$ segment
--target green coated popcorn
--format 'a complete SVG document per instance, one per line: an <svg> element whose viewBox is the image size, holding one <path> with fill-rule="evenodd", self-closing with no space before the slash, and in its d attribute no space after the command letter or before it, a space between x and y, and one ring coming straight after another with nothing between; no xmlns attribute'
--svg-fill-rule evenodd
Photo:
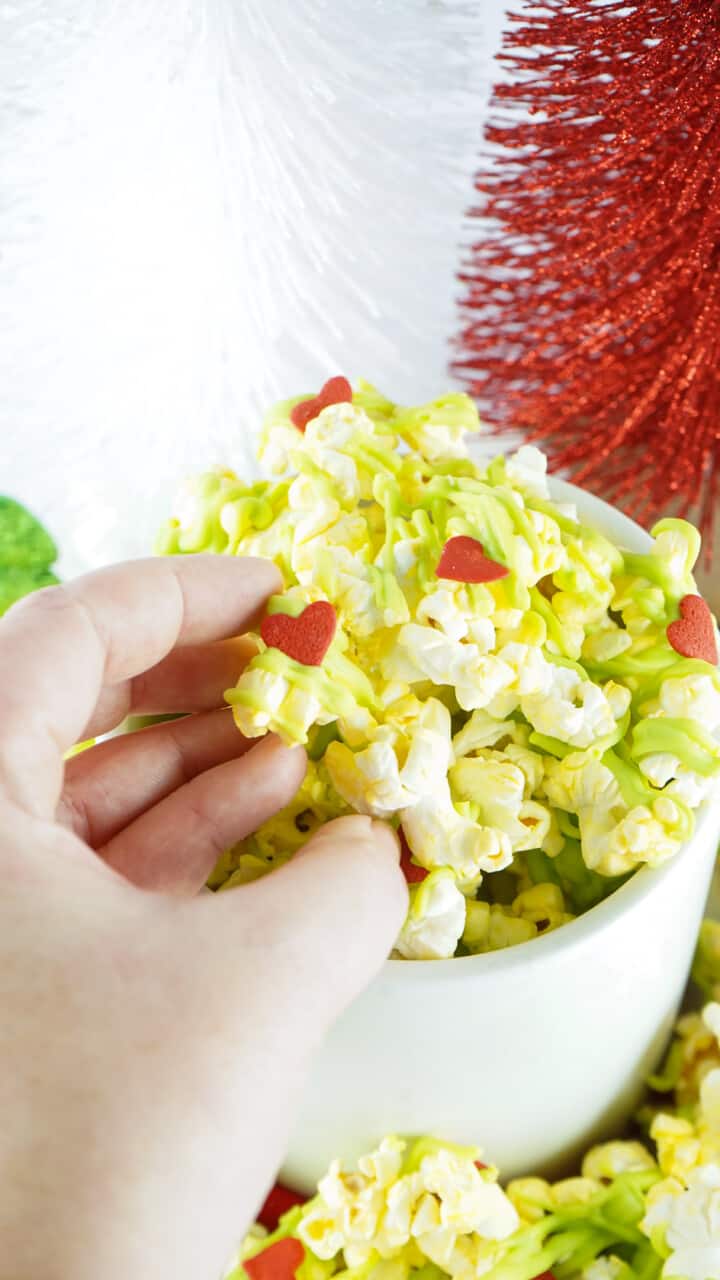
<svg viewBox="0 0 720 1280"><path fill-rule="evenodd" d="M480 428L473 402L455 393L418 407L397 406L367 383L331 378L316 397L295 396L271 408L262 427L260 459L271 479L245 484L229 470L217 470L187 484L158 540L159 551L267 556L277 562L286 583L257 632L258 652L226 695L240 732L251 738L270 731L309 750L309 787L322 788L323 803L299 801L223 857L212 878L213 887L247 882L293 854L320 822L346 812L363 812L401 827L412 905L395 954L420 960L471 954L526 941L568 922L606 896L642 864L660 865L693 834L694 816L720 775L720 681L715 623L691 576L701 543L697 531L680 519L656 524L647 553L629 552L580 519L573 505L551 500L544 455L528 445L485 466L475 461L467 440Z"/></svg>

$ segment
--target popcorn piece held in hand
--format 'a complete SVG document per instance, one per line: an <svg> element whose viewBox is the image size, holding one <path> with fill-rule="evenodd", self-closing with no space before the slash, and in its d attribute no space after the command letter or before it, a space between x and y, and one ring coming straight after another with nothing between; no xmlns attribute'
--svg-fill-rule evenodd
<svg viewBox="0 0 720 1280"><path fill-rule="evenodd" d="M453 873L448 869L441 869L425 874L420 884L412 881L410 910L396 943L396 950L402 958L422 960L445 959L453 956L465 926L465 898L457 887Z"/></svg>

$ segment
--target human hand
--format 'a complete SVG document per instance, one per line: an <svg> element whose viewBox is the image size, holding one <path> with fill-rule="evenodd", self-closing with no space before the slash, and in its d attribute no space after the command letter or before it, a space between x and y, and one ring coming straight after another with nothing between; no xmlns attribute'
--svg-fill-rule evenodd
<svg viewBox="0 0 720 1280"><path fill-rule="evenodd" d="M241 738L221 701L248 654L248 642L237 639L279 585L276 569L263 561L191 555L120 565L27 597L0 620L0 1096L0 1280L129 1280L215 1280L259 1204L283 1156L296 1097L312 1052L331 1021L380 967L403 920L407 895L390 829L359 816L337 820L321 830L292 862L263 880L220 896L199 893L219 853L287 803L303 778L305 755L269 737L252 746ZM131 712L175 712L196 714L112 739L63 762L63 754L78 740L109 730Z"/></svg>

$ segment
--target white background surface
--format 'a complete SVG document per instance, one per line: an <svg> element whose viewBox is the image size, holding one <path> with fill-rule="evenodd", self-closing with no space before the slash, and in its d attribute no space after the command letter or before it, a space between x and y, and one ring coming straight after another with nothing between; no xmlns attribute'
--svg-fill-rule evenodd
<svg viewBox="0 0 720 1280"><path fill-rule="evenodd" d="M247 473L253 469L253 442L263 407L279 396L312 389L334 372L367 376L399 401L417 402L447 389L448 341L454 331L460 245L481 229L465 225L491 81L502 73L492 57L500 46L505 0L0 0L0 490L24 500L46 521L62 547L62 575L148 550L182 476L220 462ZM701 585L718 611L720 588L701 574Z"/></svg>
<svg viewBox="0 0 720 1280"><path fill-rule="evenodd" d="M504 6L499 0L57 0L4 0L0 13L0 490L22 499L46 520L61 545L63 574L149 549L181 475L220 461L246 471L252 464L252 439L263 405L280 396L311 389L335 371L367 376L399 400L415 401L444 391L464 211L472 200L472 181Z"/></svg>

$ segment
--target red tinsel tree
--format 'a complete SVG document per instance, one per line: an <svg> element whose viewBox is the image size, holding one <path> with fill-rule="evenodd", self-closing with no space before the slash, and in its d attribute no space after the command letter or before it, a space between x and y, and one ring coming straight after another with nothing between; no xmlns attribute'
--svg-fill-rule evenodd
<svg viewBox="0 0 720 1280"><path fill-rule="evenodd" d="M653 0L619 3L594 0L548 0L512 17L501 57L510 73L509 82L496 85L486 137L501 153L487 156L475 186L483 199L471 213L494 221L498 235L488 234L470 248L462 275L464 325L454 366L478 400L485 417L499 428L519 428L548 451L554 463L644 521L671 510L695 516L709 536L717 494L720 457L720 0Z"/></svg>

